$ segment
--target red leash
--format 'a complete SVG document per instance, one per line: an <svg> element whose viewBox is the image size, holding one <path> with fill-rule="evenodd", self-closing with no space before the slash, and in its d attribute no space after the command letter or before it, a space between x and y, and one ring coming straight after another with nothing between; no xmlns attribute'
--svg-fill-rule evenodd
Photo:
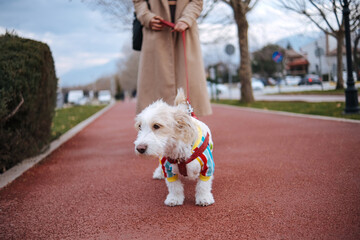
<svg viewBox="0 0 360 240"><path fill-rule="evenodd" d="M186 75L186 84L187 98L187 102L191 116L197 118L196 115L195 115L190 103L189 90L189 81L187 63L186 44L185 31L183 31L182 34L183 45L184 51L185 69ZM175 25L175 24L164 20L160 20L163 25L171 28L174 29Z"/></svg>

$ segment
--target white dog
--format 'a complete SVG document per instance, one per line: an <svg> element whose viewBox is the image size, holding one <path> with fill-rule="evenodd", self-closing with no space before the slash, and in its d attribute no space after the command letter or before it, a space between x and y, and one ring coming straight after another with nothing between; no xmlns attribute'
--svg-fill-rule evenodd
<svg viewBox="0 0 360 240"><path fill-rule="evenodd" d="M202 122L189 115L183 90L179 88L175 101L175 106L171 106L160 100L157 101L150 105L139 114L137 114L135 127L138 131L138 135L135 141L135 152L140 155L156 157L160 159L160 163L153 175L153 179L165 179L169 192L165 201L166 205L171 206L182 205L184 200L184 190L183 185L178 177L180 174L188 177L194 180L198 179L195 196L197 205L206 206L210 205L214 203L214 199L211 192L214 168L214 163L212 155L213 144L209 128Z"/></svg>

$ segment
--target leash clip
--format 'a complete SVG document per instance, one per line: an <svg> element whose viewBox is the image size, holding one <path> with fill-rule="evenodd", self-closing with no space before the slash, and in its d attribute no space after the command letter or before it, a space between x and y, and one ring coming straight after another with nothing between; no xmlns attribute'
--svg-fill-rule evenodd
<svg viewBox="0 0 360 240"><path fill-rule="evenodd" d="M188 110L187 109L188 113L190 116L196 118L194 119L198 119L194 112L194 110L191 105L188 99L187 98L186 104L187 102Z"/></svg>
<svg viewBox="0 0 360 240"><path fill-rule="evenodd" d="M188 108L187 110L189 115L192 116L193 116L194 112L194 110L191 105L189 101L188 100L186 101Z"/></svg>

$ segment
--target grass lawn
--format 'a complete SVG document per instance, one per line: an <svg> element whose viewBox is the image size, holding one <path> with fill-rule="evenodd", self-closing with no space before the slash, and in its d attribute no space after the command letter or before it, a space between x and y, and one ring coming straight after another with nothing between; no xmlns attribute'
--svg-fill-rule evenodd
<svg viewBox="0 0 360 240"><path fill-rule="evenodd" d="M237 106L254 108L281 111L297 113L326 116L351 119L360 120L360 114L354 114L348 115L343 113L345 106L345 102L322 102L318 103L300 102L287 102L271 101L273 102L265 101L259 101L252 103L242 103L237 100L220 100L213 103L225 104Z"/></svg>
<svg viewBox="0 0 360 240"><path fill-rule="evenodd" d="M84 120L88 118L100 110L105 107L105 105L102 105L98 106L75 106L73 107L60 109L56 110L55 117L54 115L51 131L51 141L59 137L73 127Z"/></svg>

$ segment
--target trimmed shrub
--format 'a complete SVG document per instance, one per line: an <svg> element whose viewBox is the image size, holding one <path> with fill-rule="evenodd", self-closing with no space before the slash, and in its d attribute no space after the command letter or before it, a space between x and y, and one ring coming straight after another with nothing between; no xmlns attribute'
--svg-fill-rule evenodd
<svg viewBox="0 0 360 240"><path fill-rule="evenodd" d="M4 35L0 36L0 174L24 159L35 155L39 153L48 146L50 139L50 131L56 103L56 96L57 82L52 55L50 49L46 44L32 40L22 38L11 34L7 33Z"/></svg>

